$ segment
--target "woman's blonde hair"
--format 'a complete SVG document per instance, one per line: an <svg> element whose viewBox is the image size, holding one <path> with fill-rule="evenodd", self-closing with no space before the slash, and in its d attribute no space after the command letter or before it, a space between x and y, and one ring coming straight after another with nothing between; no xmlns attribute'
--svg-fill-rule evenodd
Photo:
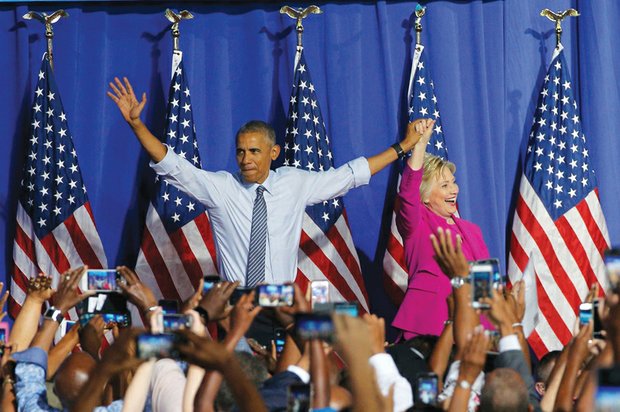
<svg viewBox="0 0 620 412"><path fill-rule="evenodd" d="M422 181L420 187L420 196L423 201L430 196L431 184L434 179L441 177L446 169L450 171L454 174L456 170L455 164L449 161L443 159L437 156L426 153L424 159L424 163L423 167L424 169Z"/></svg>

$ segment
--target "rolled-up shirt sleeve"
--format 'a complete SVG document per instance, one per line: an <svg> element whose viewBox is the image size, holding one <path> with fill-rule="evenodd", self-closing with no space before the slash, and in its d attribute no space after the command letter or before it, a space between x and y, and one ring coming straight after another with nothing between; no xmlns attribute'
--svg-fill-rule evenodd
<svg viewBox="0 0 620 412"><path fill-rule="evenodd" d="M217 199L220 199L223 194L220 188L224 187L227 180L231 178L231 174L224 172L211 172L201 169L168 148L166 155L160 162L156 163L152 161L148 165L162 178L185 193L197 199L207 207L217 207Z"/></svg>
<svg viewBox="0 0 620 412"><path fill-rule="evenodd" d="M377 383L381 392L384 396L388 395L390 387L394 385L393 399L394 405L393 411L403 411L413 407L413 395L411 386L408 380L403 377L399 372L397 367L392 357L386 353L379 353L370 357L369 362L375 372Z"/></svg>
<svg viewBox="0 0 620 412"><path fill-rule="evenodd" d="M307 204L312 205L334 198L342 196L348 192L351 188L355 188L369 183L371 174L367 158L361 157L348 162L340 167L321 172L309 172L304 184L307 191Z"/></svg>

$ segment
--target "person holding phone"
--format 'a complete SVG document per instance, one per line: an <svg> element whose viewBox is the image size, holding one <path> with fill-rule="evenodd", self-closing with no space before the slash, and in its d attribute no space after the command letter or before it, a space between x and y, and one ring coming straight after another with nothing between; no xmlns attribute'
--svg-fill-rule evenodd
<svg viewBox="0 0 620 412"><path fill-rule="evenodd" d="M450 278L455 274L444 273L433 257L434 253L430 236L439 229L449 232L454 242L461 245L465 256L469 261L488 258L489 254L480 229L477 225L457 217L457 200L459 189L454 177L456 168L453 163L426 153L426 147L433 132L434 120L426 119L414 125L421 137L414 146L413 153L403 171L398 198L396 223L403 240L409 279L407 291L392 325L402 331L405 340L424 334L440 335L448 316L448 308L445 300L451 292Z"/></svg>

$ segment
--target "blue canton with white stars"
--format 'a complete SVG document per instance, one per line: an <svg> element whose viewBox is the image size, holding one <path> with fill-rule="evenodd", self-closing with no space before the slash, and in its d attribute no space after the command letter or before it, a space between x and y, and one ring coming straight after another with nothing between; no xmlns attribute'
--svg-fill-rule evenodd
<svg viewBox="0 0 620 412"><path fill-rule="evenodd" d="M284 149L285 158L284 165L311 171L324 171L333 167L333 162L329 139L306 61L302 50L294 75L294 82L290 99ZM325 232L335 223L342 213L343 207L343 199L339 197L306 208L306 212L321 229Z"/></svg>
<svg viewBox="0 0 620 412"><path fill-rule="evenodd" d="M191 104L189 85L185 75L182 60L176 69L170 86L167 113L165 144L181 157L189 161L196 167L202 168L197 142ZM175 187L156 177L157 186L156 195L153 203L168 233L178 230L201 214L205 212L205 207L195 199Z"/></svg>
<svg viewBox="0 0 620 412"><path fill-rule="evenodd" d="M581 129L580 118L566 61L564 57L564 52L560 51L559 55L552 61L544 81L538 102L529 139L525 161L524 173L542 201L551 217L555 220L577 204L596 186L595 174L589 163L589 155L584 134Z"/></svg>
<svg viewBox="0 0 620 412"><path fill-rule="evenodd" d="M39 73L35 92L26 161L21 186L20 203L33 221L33 227L38 238L42 238L63 222L88 200L67 120L51 67L45 54Z"/></svg>
<svg viewBox="0 0 620 412"><path fill-rule="evenodd" d="M448 159L448 152L445 142L437 100L434 90L434 83L430 76L430 70L424 58L424 53L422 52L415 71L415 75L411 87L411 93L409 97L409 122L419 118L431 118L435 120L434 131L428 143L427 152L446 160Z"/></svg>

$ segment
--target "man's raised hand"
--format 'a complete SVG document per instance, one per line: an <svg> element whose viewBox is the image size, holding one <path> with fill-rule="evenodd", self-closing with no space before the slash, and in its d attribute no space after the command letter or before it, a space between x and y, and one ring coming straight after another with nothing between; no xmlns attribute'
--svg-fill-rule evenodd
<svg viewBox="0 0 620 412"><path fill-rule="evenodd" d="M114 82L110 82L109 85L112 90L107 92L107 94L117 105L124 119L133 127L139 124L141 112L147 102L146 93L143 93L141 101L138 101L131 85L127 78L123 77L124 84L120 81L118 77L114 77Z"/></svg>

